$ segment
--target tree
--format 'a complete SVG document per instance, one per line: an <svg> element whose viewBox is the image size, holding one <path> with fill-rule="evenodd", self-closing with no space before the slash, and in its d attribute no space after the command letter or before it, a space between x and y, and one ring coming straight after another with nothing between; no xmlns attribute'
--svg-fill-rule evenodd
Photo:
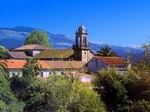
<svg viewBox="0 0 150 112"><path fill-rule="evenodd" d="M95 90L100 94L101 94L102 99L106 105L108 109L108 111L113 112L123 112L128 111L129 103L128 99L127 92L123 84L123 80L121 76L115 72L113 71L105 71L105 70L97 74L95 80L94 79Z"/></svg>
<svg viewBox="0 0 150 112"><path fill-rule="evenodd" d="M27 63L24 67L23 74L26 75L31 75L33 77L37 77L37 75L39 75L41 68L38 64L36 59L32 58L28 58L27 61Z"/></svg>
<svg viewBox="0 0 150 112"><path fill-rule="evenodd" d="M24 80L27 85L29 84L30 86L30 82L31 84L33 80L36 79L39 74L41 70L41 66L39 66L36 59L32 58L28 58L27 61L27 63L24 67L23 72L23 76Z"/></svg>
<svg viewBox="0 0 150 112"><path fill-rule="evenodd" d="M19 99L17 99L11 90L10 85L10 83L8 79L7 81L5 74L4 75L2 71L2 74L0 71L0 111L5 112L19 112L23 111L24 104L21 100L20 102Z"/></svg>
<svg viewBox="0 0 150 112"><path fill-rule="evenodd" d="M6 67L7 66L5 62L0 62L0 73L4 74L6 77L7 73L5 72L7 72Z"/></svg>
<svg viewBox="0 0 150 112"><path fill-rule="evenodd" d="M46 32L40 31L33 31L26 39L24 44L26 45L31 44L37 44L42 45L46 47L51 47L51 46L48 41L48 34Z"/></svg>
<svg viewBox="0 0 150 112"><path fill-rule="evenodd" d="M150 44L149 43L144 45L143 44L144 51L144 55L146 60L149 61L150 61Z"/></svg>
<svg viewBox="0 0 150 112"><path fill-rule="evenodd" d="M145 62L144 60L138 63L133 64L132 66L132 70L137 74L147 73L150 72L150 66L146 63L148 62Z"/></svg>
<svg viewBox="0 0 150 112"><path fill-rule="evenodd" d="M150 102L144 100L140 100L140 101L135 102L132 106L130 110L130 112L150 112Z"/></svg>
<svg viewBox="0 0 150 112"><path fill-rule="evenodd" d="M6 58L8 54L8 50L3 46L0 46L0 59Z"/></svg>
<svg viewBox="0 0 150 112"><path fill-rule="evenodd" d="M112 48L107 45L106 45L102 47L101 48L98 52L97 50L97 55L100 56L117 56L117 54L110 49Z"/></svg>
<svg viewBox="0 0 150 112"><path fill-rule="evenodd" d="M123 82L124 82L125 88L126 88L128 97L133 104L136 100L137 101L143 100L150 101L150 78L149 73L145 74L144 73L140 74L136 74L135 72L131 73L130 73L126 75Z"/></svg>
<svg viewBox="0 0 150 112"><path fill-rule="evenodd" d="M24 111L31 112L40 112L44 111L55 112L96 112L105 112L105 107L100 98L95 92L90 89L84 87L81 82L77 81L79 80L73 81L73 82L64 76L52 76L47 80L43 80L45 81L38 80L35 84L30 91L31 91L27 101L26 107L25 107Z"/></svg>

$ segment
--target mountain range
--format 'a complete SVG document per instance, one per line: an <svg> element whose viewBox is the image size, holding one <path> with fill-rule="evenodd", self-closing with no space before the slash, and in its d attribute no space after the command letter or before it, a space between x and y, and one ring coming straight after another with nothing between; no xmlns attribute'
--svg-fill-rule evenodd
<svg viewBox="0 0 150 112"><path fill-rule="evenodd" d="M36 30L40 30L42 29L28 27L20 26L12 28L0 28L0 45L2 45L9 49L12 48L16 48L22 46L26 38L32 31ZM71 48L74 42L74 38L68 38L66 35L62 34L55 34L48 32L47 32L49 36L49 41L53 47L54 48ZM115 51L118 55L123 56L125 56L127 53L138 54L142 52L141 49L134 48L130 47L123 47L119 46L111 45L113 51ZM99 50L104 44L100 44L91 42L89 42L89 46L92 50L93 51L95 52Z"/></svg>

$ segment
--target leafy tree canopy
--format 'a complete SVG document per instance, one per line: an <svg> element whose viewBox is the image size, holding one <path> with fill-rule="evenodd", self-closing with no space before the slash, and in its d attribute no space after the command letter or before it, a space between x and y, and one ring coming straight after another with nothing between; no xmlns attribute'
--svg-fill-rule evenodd
<svg viewBox="0 0 150 112"><path fill-rule="evenodd" d="M46 32L40 31L33 31L26 39L24 44L26 45L31 44L37 44L42 45L46 47L51 47L50 43L49 45L48 34Z"/></svg>
<svg viewBox="0 0 150 112"><path fill-rule="evenodd" d="M82 83L77 80L74 80L73 82L67 78L63 76L52 76L47 80L43 80L37 79L33 85L29 87L27 92L28 94L26 100L26 105L24 109L24 111L31 112L41 112L45 111L56 112L98 112L105 112L105 107L103 103L100 99L99 94L98 96L95 92L88 88L83 86Z"/></svg>
<svg viewBox="0 0 150 112"><path fill-rule="evenodd" d="M3 58L7 57L8 51L4 46L0 46L0 58Z"/></svg>
<svg viewBox="0 0 150 112"><path fill-rule="evenodd" d="M5 75L2 73L0 73L0 111L3 112L19 112L23 111L24 104L22 101L18 101L20 100L16 98L12 91L10 87L10 83L9 80L7 80Z"/></svg>
<svg viewBox="0 0 150 112"><path fill-rule="evenodd" d="M115 72L113 71L108 71L104 70L97 74L94 82L95 86L95 90L100 94L101 94L102 99L105 103L108 109L108 111L113 112L113 111L116 112L121 112L128 111L128 103L129 103L126 89L125 88L125 87L122 82L123 82L123 80L121 76Z"/></svg>

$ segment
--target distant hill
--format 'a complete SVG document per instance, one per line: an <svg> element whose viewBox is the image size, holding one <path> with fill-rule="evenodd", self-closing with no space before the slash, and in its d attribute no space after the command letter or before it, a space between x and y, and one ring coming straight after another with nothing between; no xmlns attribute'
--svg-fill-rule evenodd
<svg viewBox="0 0 150 112"><path fill-rule="evenodd" d="M2 45L8 48L16 48L22 46L26 37L33 31L36 30L40 30L42 29L28 27L20 26L12 28L0 28L0 45ZM72 44L74 43L74 39L73 38L69 38L65 35L61 34L55 34L48 32L49 38L49 42L51 43L54 48L71 48ZM141 53L141 51L142 50L129 47L124 47L111 45L112 49L116 52L121 56L125 56L127 52L128 53L135 53L133 54ZM103 44L100 44L89 42L90 47L94 52L98 51Z"/></svg>

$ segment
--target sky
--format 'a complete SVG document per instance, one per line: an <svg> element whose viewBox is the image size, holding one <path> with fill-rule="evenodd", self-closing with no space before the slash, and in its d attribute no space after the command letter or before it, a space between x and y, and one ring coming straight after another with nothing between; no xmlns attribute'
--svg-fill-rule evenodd
<svg viewBox="0 0 150 112"><path fill-rule="evenodd" d="M124 46L138 46L145 43L150 41L150 0L0 0L0 27L8 27L23 26L39 28L56 34L65 34L70 38L74 38L74 34L77 29L82 22L87 29L89 34L88 37L89 41L93 42Z"/></svg>

